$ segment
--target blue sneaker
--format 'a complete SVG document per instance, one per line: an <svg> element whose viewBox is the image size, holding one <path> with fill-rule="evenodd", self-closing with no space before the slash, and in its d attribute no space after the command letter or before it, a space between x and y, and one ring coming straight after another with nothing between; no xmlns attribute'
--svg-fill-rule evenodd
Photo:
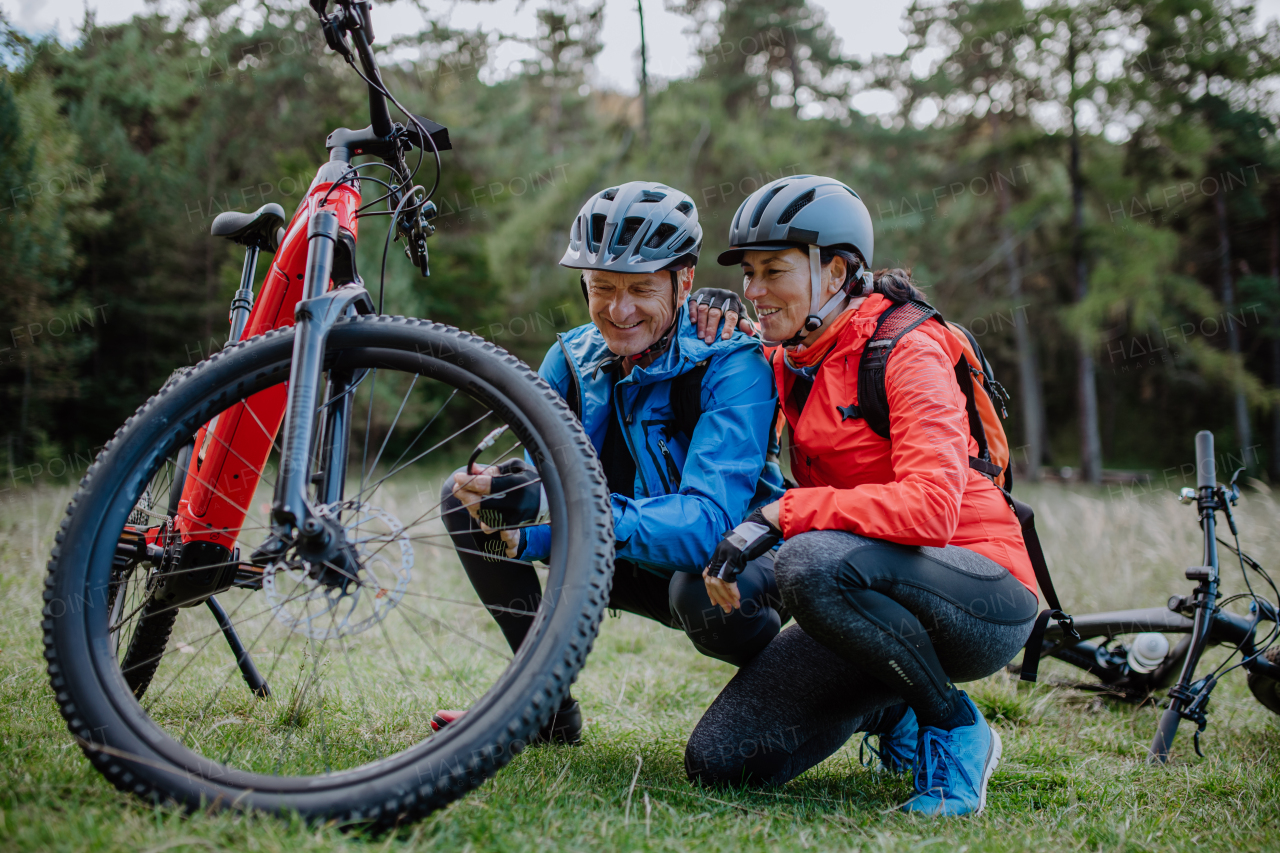
<svg viewBox="0 0 1280 853"><path fill-rule="evenodd" d="M868 741L872 734L865 734L860 749L860 759L863 766L870 766L870 761L862 757L862 747L879 759L881 769L891 773L906 773L913 770L917 751L919 736L919 725L914 711L908 706L903 715L889 732L878 734L879 748L872 747Z"/></svg>
<svg viewBox="0 0 1280 853"><path fill-rule="evenodd" d="M973 725L959 727L950 731L929 726L921 727L918 749L915 760L915 796L901 807L904 811L947 816L980 813L985 806L987 786L1001 755L1001 741L998 734L992 730L967 694L961 692L964 701L969 704L976 721Z"/></svg>

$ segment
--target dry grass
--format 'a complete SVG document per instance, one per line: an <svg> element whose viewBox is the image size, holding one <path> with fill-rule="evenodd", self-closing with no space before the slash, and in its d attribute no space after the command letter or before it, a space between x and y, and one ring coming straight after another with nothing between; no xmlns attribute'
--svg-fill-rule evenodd
<svg viewBox="0 0 1280 853"><path fill-rule="evenodd" d="M39 644L38 605L45 555L67 491L23 493L0 511L0 847L14 850L255 850L364 849L449 850L644 849L665 850L908 849L1275 850L1280 821L1280 727L1248 692L1238 672L1215 694L1204 760L1192 756L1188 737L1180 735L1173 764L1160 770L1146 767L1141 758L1156 724L1157 709L1108 703L1090 694L1044 683L1031 689L999 674L969 687L1007 744L1005 761L993 781L989 808L977 818L932 823L893 811L909 794L909 782L861 770L853 744L781 790L749 793L702 791L685 782L681 762L684 737L733 669L697 655L680 635L631 616L608 620L577 689L590 722L584 747L529 750L483 788L438 814L389 836L371 839L286 821L241 815L184 815L118 794L92 770L71 743L49 695ZM1075 611L1154 605L1189 587L1180 571L1199 562L1199 534L1192 511L1167 494L1139 495L1044 487L1020 490L1038 508L1040 531L1063 597ZM1280 508L1267 493L1246 495L1239 512L1245 548L1265 566L1280 565ZM1051 663L1045 675L1062 679L1072 671ZM1240 587L1238 572L1224 571L1229 592Z"/></svg>

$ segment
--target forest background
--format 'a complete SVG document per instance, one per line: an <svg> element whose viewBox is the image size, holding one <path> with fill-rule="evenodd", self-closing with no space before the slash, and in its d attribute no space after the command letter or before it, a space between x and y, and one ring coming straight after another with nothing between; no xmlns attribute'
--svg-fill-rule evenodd
<svg viewBox="0 0 1280 853"><path fill-rule="evenodd" d="M687 78L650 81L643 65L638 96L592 88L604 11L601 0L532 0L539 22L531 59L495 80L488 67L499 37L448 27L422 2L428 26L418 34L378 40L387 83L404 105L449 126L454 148L444 154L430 277L421 278L393 245L385 276L388 312L426 317L471 329L537 365L555 333L587 320L575 274L557 266L571 219L589 193L633 178L664 181L694 196L708 237L697 283L740 289L738 271L713 264L733 214L747 194L774 177L807 173L831 175L853 186L867 202L876 228L875 267L909 267L935 306L974 332L1013 397L1007 426L1021 477L1051 472L1100 483L1106 470L1151 471L1154 485L1180 485L1190 474L1191 434L1216 430L1224 467L1244 463L1252 476L1280 480L1280 144L1276 137L1280 28L1256 24L1252 8L1214 0L917 2L905 12L906 50L860 62L841 51L842 39L805 0L668 0L697 36L701 66ZM325 45L313 12L302 0L188 0L109 27L86 16L75 44L29 37L0 19L0 461L0 491L45 479L77 478L100 445L172 373L220 348L243 255L207 233L217 213L279 201L291 215L324 156L323 139L333 128L368 124L363 84ZM358 266L376 290L385 224L364 219ZM865 116L850 106L854 94L887 90L900 106L891 116Z"/></svg>

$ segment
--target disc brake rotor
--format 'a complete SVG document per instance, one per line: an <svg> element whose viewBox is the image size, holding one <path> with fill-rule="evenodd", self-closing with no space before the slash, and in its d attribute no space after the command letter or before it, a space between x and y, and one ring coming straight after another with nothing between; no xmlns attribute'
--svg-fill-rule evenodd
<svg viewBox="0 0 1280 853"><path fill-rule="evenodd" d="M320 507L316 514L339 521L347 539L358 555L358 566L354 574L342 573L335 582L334 567L314 564L293 554L266 566L263 576L263 589L277 620L291 630L316 640L323 640L362 633L382 621L401 601L410 583L414 557L409 535L395 517L381 508L357 503L346 503L331 507Z"/></svg>

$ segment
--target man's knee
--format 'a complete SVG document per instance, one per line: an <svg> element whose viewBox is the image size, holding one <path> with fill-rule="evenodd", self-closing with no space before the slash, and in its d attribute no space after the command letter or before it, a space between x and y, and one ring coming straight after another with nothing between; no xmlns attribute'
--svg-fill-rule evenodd
<svg viewBox="0 0 1280 853"><path fill-rule="evenodd" d="M453 494L454 478L451 474L445 478L440 491L440 507L441 519L450 533L464 532L471 529L470 516L461 502ZM466 468L459 468L454 473L463 473Z"/></svg>
<svg viewBox="0 0 1280 853"><path fill-rule="evenodd" d="M700 574L677 572L672 578L668 587L670 608L674 621L692 638L699 642L710 633L723 626L726 617L720 607L712 603L706 591L704 580Z"/></svg>

